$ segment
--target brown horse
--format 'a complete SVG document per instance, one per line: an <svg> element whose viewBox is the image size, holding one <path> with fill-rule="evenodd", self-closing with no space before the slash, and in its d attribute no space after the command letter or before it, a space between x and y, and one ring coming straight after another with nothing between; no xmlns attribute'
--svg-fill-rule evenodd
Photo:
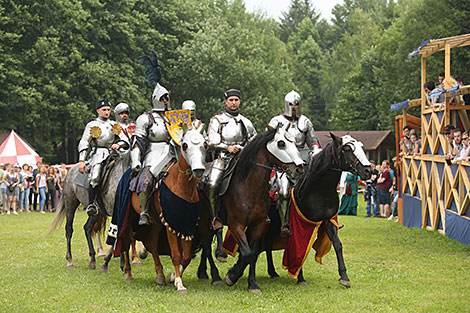
<svg viewBox="0 0 470 313"><path fill-rule="evenodd" d="M294 138L282 128L268 130L262 134L257 135L244 149L234 170L233 177L225 194L220 198L221 208L226 210L228 227L239 246L240 254L237 263L227 274L225 278L227 285L231 286L240 278L248 264L250 264L250 272L248 280L249 291L259 292L261 288L256 284L255 271L256 261L260 251L260 244L270 206L269 189L269 177L273 167L281 167L291 177L298 177L302 172L303 161L294 143Z"/></svg>
<svg viewBox="0 0 470 313"><path fill-rule="evenodd" d="M133 280L128 249L134 231L136 239L142 240L145 247L153 256L157 276L156 280L158 284L165 284L165 277L159 255L168 253L168 244L170 249L172 262L175 268L174 283L177 288L178 293L185 293L186 289L183 284L181 278L183 272L191 260L192 244L190 236L181 234L163 219L160 194L164 188L168 188L175 195L187 203L200 203L201 197L197 189L197 185L205 170L205 153L207 145L199 130L193 129L186 132L182 138L181 151L178 162L169 168L168 173L160 187L154 194L154 200L157 218L151 217L151 226L138 227L136 222L141 211L139 198L136 192L132 194L131 203L134 213L129 215L130 219L129 226L126 230L123 243L123 247L125 259L124 271L127 282ZM173 281L172 275L168 275L168 280ZM169 210L178 208L172 206Z"/></svg>

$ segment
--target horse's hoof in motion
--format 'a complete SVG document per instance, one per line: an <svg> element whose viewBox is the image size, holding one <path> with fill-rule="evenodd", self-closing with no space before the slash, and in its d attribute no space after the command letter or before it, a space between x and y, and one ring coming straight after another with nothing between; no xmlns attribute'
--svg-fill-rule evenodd
<svg viewBox="0 0 470 313"><path fill-rule="evenodd" d="M276 273L278 272L272 272L274 273L269 273L271 279L279 278L280 276Z"/></svg>
<svg viewBox="0 0 470 313"><path fill-rule="evenodd" d="M233 286L234 284L229 277L228 273L225 277L225 283L229 286Z"/></svg>
<svg viewBox="0 0 470 313"><path fill-rule="evenodd" d="M164 286L166 284L164 275L163 277L158 277L157 275L156 279L156 283L159 285Z"/></svg>
<svg viewBox="0 0 470 313"><path fill-rule="evenodd" d="M98 212L97 207L93 204L89 204L86 209L86 212L89 217L92 217L98 214Z"/></svg>
<svg viewBox="0 0 470 313"><path fill-rule="evenodd" d="M348 287L348 288L351 287L350 282L349 280L339 279L339 284L343 286Z"/></svg>
<svg viewBox="0 0 470 313"><path fill-rule="evenodd" d="M142 264L139 259L135 258L134 260L133 258L132 265L132 266L141 267L142 265Z"/></svg>
<svg viewBox="0 0 470 313"><path fill-rule="evenodd" d="M148 252L143 246L139 251L139 259L143 259L142 260L147 258L148 254Z"/></svg>
<svg viewBox="0 0 470 313"><path fill-rule="evenodd" d="M128 279L127 277L125 281L128 282L133 282L134 280L134 278L132 277L128 277Z"/></svg>
<svg viewBox="0 0 470 313"><path fill-rule="evenodd" d="M217 256L216 258L218 261L224 263L222 262L227 262L227 258L222 256Z"/></svg>
<svg viewBox="0 0 470 313"><path fill-rule="evenodd" d="M98 258L103 258L107 255L106 254L102 249L98 249L98 255L97 253Z"/></svg>
<svg viewBox="0 0 470 313"><path fill-rule="evenodd" d="M301 281L297 282L297 285L300 286L306 286L307 284L307 282L305 281Z"/></svg>
<svg viewBox="0 0 470 313"><path fill-rule="evenodd" d="M167 282L170 283L174 283L175 281L176 276L175 273L171 273L169 274L168 274L167 278Z"/></svg>
<svg viewBox="0 0 470 313"><path fill-rule="evenodd" d="M96 268L96 262L91 261L88 263L88 267L93 270L97 269Z"/></svg>
<svg viewBox="0 0 470 313"><path fill-rule="evenodd" d="M248 289L249 292L252 293L258 294L261 293L261 289L257 288L253 288L255 289Z"/></svg>
<svg viewBox="0 0 470 313"><path fill-rule="evenodd" d="M103 266L102 264L99 268L99 272L103 272L104 273L108 271L108 267L103 264Z"/></svg>
<svg viewBox="0 0 470 313"><path fill-rule="evenodd" d="M223 281L221 280L216 280L218 281L213 281L212 284L212 286L218 287L219 286L223 286Z"/></svg>
<svg viewBox="0 0 470 313"><path fill-rule="evenodd" d="M69 269L74 269L74 265L72 263L68 263L66 268Z"/></svg>

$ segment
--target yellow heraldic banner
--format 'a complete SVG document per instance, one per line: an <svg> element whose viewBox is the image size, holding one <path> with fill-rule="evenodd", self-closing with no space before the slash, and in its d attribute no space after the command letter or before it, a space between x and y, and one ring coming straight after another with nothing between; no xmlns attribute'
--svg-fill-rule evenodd
<svg viewBox="0 0 470 313"><path fill-rule="evenodd" d="M166 111L165 114L168 120L168 122L166 125L168 131L173 140L179 145L181 145L181 140L184 134L183 125L186 125L187 128L190 129L192 128L190 112L189 108L183 110L178 110Z"/></svg>

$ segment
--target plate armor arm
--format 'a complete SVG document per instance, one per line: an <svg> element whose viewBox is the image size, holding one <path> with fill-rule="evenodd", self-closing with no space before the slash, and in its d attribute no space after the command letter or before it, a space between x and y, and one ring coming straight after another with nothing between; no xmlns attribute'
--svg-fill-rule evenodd
<svg viewBox="0 0 470 313"><path fill-rule="evenodd" d="M247 140L248 142L252 140L257 134L256 130L250 120L246 118L244 118L244 121L243 121L247 131Z"/></svg>
<svg viewBox="0 0 470 313"><path fill-rule="evenodd" d="M303 132L305 133L305 137L306 143L309 149L312 150L316 148L320 148L320 143L317 137L316 137L312 122L306 117L303 114L299 120L299 129Z"/></svg>
<svg viewBox="0 0 470 313"><path fill-rule="evenodd" d="M146 112L137 118L136 123L136 128L134 136L132 137L130 145L131 149L131 168L135 170L139 170L142 166L142 158L146 151L149 119Z"/></svg>
<svg viewBox="0 0 470 313"><path fill-rule="evenodd" d="M219 120L215 117L212 117L209 123L208 132L208 144L210 149L217 150L227 150L228 146L228 145L222 142L221 132L222 126L222 125Z"/></svg>
<svg viewBox="0 0 470 313"><path fill-rule="evenodd" d="M79 156L79 162L83 161L83 163L86 159L89 150L91 146L90 144L92 140L92 138L90 132L91 127L90 123L88 123L85 128L78 146Z"/></svg>

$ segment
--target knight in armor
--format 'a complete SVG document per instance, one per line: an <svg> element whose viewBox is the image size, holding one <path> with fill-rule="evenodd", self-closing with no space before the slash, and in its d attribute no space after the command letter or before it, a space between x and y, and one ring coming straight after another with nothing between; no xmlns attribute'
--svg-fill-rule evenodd
<svg viewBox="0 0 470 313"><path fill-rule="evenodd" d="M150 216L148 212L148 208L147 201L152 191L154 179L159 177L160 174L172 159L176 157L175 147L166 127L167 120L164 114L165 111L170 110L170 99L169 94L166 88L157 83L152 95L152 103L154 108L148 112L144 113L137 118L135 134L131 142L131 167L138 175L130 182L130 189L138 194L141 206L141 212L139 220L139 225L150 225Z"/></svg>
<svg viewBox="0 0 470 313"><path fill-rule="evenodd" d="M229 89L224 94L225 102L224 111L211 118L208 129L208 145L213 154L213 162L204 176L203 180L209 187L209 196L211 203L212 213L214 217L213 226L214 230L220 229L223 225L218 217L218 210L215 199L215 192L226 167L234 156L256 135L256 131L251 121L239 113L239 109L242 97L241 91L234 89Z"/></svg>
<svg viewBox="0 0 470 313"><path fill-rule="evenodd" d="M125 149L129 149L129 141L123 134L121 126L116 122L109 120L111 103L106 99L97 101L96 108L97 118L86 125L84 132L78 146L79 156L79 162L78 169L81 173L85 173L88 166L88 180L90 185L88 190L89 200L86 211L89 216L97 215L98 210L94 203L100 184L101 173L103 165L110 155L112 150Z"/></svg>
<svg viewBox="0 0 470 313"><path fill-rule="evenodd" d="M135 123L131 121L129 117L130 109L128 104L120 102L114 109L115 118L122 128L122 130L125 136L130 140L135 131Z"/></svg>
<svg viewBox="0 0 470 313"><path fill-rule="evenodd" d="M197 119L196 114L196 103L192 100L185 100L182 104L182 108L183 110L186 109L190 110L191 118L191 123L193 127L197 129L202 126L203 126L203 124L201 120Z"/></svg>
<svg viewBox="0 0 470 313"><path fill-rule="evenodd" d="M301 97L296 91L292 90L285 96L284 103L284 113L273 117L268 124L268 127L274 128L280 126L295 137L295 143L299 151L305 148L305 144L309 150L308 156L311 157L320 151L321 151L319 141L315 134L312 123L306 116L301 114ZM281 220L281 236L288 236L291 234L288 221L289 210L288 205L289 194L290 189L293 184L289 179L285 173L278 172L273 179L278 191L279 200L278 207Z"/></svg>

